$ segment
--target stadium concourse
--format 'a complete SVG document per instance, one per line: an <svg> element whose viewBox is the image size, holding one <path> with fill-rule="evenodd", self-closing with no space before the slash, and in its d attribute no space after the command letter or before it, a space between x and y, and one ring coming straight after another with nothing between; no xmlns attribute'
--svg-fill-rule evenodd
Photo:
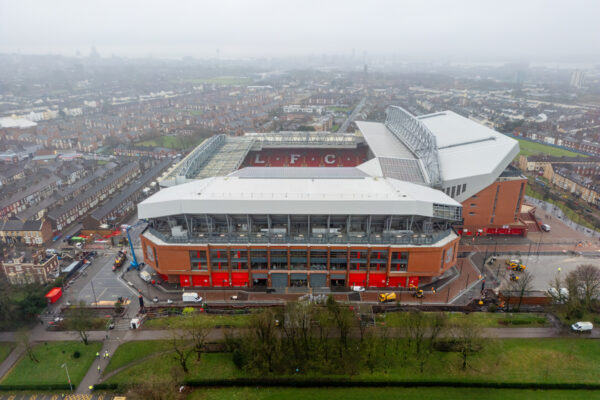
<svg viewBox="0 0 600 400"><path fill-rule="evenodd" d="M384 123L357 121L357 133L301 132L249 133L241 137L215 136L205 141L160 179L161 190L138 205L138 217L150 221L141 238L144 259L163 279L182 287L225 288L343 290L352 286L374 288L433 287L459 274L458 246L461 235L494 235L525 236L528 227L519 217L527 180L510 163L520 150L517 141L450 111L415 117L399 107L390 106Z"/></svg>

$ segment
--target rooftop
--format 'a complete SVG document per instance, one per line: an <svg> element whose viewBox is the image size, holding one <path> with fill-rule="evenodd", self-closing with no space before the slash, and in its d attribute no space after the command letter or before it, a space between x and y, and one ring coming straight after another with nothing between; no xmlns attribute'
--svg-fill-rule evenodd
<svg viewBox="0 0 600 400"><path fill-rule="evenodd" d="M440 191L424 186L388 178L365 177L340 179L306 178L289 179L285 178L245 178L231 176L208 178L164 189L137 205L139 218L154 218L168 215L187 214L274 214L309 215L313 214L328 215L355 214L366 215L413 215L434 216L434 203L459 208L460 204Z"/></svg>

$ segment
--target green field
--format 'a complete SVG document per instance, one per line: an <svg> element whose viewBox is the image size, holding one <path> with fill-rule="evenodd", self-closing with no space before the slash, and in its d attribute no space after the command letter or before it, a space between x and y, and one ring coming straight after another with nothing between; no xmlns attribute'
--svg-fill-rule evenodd
<svg viewBox="0 0 600 400"><path fill-rule="evenodd" d="M593 399L600 398L600 392L596 391L576 390L571 391L563 390L525 390L477 388L473 389L440 387L436 388L419 387L417 388L268 388L238 388L198 389L188 396L188 400L222 400L226 399L237 400L302 400L306 399L317 400L364 400L368 399L381 400L413 399L418 400L446 400L450 399L471 400L560 400Z"/></svg>
<svg viewBox="0 0 600 400"><path fill-rule="evenodd" d="M48 343L39 344L34 347L34 353L39 362L37 363L29 359L26 355L20 359L16 365L0 384L13 385L59 384L68 383L65 370L61 365L66 363L73 384L77 385L83 378L95 359L96 352L100 350L103 345L99 342L92 342L87 346L80 342L46 342ZM75 359L74 355L75 350L80 352L80 357Z"/></svg>
<svg viewBox="0 0 600 400"><path fill-rule="evenodd" d="M14 347L14 343L8 342L0 342L0 363L3 362L13 349Z"/></svg>
<svg viewBox="0 0 600 400"><path fill-rule="evenodd" d="M106 380L107 383L125 384L149 382L162 383L167 383L171 378L173 370L181 371L179 365L172 354L162 354L125 369L119 373ZM234 365L231 358L231 354L227 353L208 353L203 355L200 363L196 363L194 354L191 356L188 364L191 372L186 377L200 379L226 379L246 376L243 372L239 371ZM115 355L120 351L120 347Z"/></svg>
<svg viewBox="0 0 600 400"><path fill-rule="evenodd" d="M161 352L171 350L170 344L166 341L156 340L157 341L149 340L147 341L137 341L127 342L119 346L117 350L110 360L108 365L103 373L105 375L117 369L149 355Z"/></svg>
<svg viewBox="0 0 600 400"><path fill-rule="evenodd" d="M161 137L140 142L139 142L134 145L138 146L161 147L172 149L182 149L191 148L196 146L204 140L202 139L190 137L183 138L176 136L165 135L167 136L161 136Z"/></svg>
<svg viewBox="0 0 600 400"><path fill-rule="evenodd" d="M457 322L465 322L469 321L478 327L485 328L516 327L544 327L548 322L547 318L544 314L518 313L489 313L477 312L466 314L458 313L447 313L450 323ZM385 317L385 322L388 326L394 327L402 325L402 318L404 313L399 312L397 313L387 313Z"/></svg>
<svg viewBox="0 0 600 400"><path fill-rule="evenodd" d="M485 349L474 355L469 363L471 368L462 369L459 357L457 353L434 352L426 363L424 373L420 374L417 361L410 357L405 358L402 345L386 358L382 357L372 373L363 368L353 379L363 380L399 381L414 380L472 382L578 383L597 383L600 372L600 341L584 339L505 339L503 340L488 340ZM133 366L110 378L107 383L142 383L148 381L167 382L173 369L177 369L178 365L171 354L163 354ZM197 379L226 379L240 377L251 377L250 372L238 370L233 363L231 353L206 353L198 364L192 356L189 363L190 371L187 377ZM326 375L307 371L299 376L309 380L313 378L336 378L336 375Z"/></svg>
<svg viewBox="0 0 600 400"><path fill-rule="evenodd" d="M546 154L554 156L567 156L572 157L579 156L586 157L588 156L574 152L543 144L521 139L516 139L519 141L520 151L519 155L523 155L527 156L537 154Z"/></svg>
<svg viewBox="0 0 600 400"><path fill-rule="evenodd" d="M230 326L238 328L247 325L251 314L224 315L206 314L200 314L206 321L207 325L214 327ZM186 317L184 316L173 316L169 317L160 317L147 320L144 324L144 328L149 329L165 329L170 327L175 328L180 328Z"/></svg>
<svg viewBox="0 0 600 400"><path fill-rule="evenodd" d="M212 84L229 86L244 85L249 85L252 83L252 79L248 77L234 76L219 76L215 77L209 77L199 78L183 79L176 81L180 83L201 84Z"/></svg>

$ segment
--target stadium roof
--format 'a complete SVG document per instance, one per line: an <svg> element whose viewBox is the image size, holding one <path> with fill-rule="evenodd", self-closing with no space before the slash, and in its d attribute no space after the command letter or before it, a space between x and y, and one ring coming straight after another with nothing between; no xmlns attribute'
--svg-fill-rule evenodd
<svg viewBox="0 0 600 400"><path fill-rule="evenodd" d="M461 116L451 111L446 111L417 117L436 137L440 162L440 172L444 181L449 181L465 179L477 175L492 174L494 179L505 169L519 152L519 147L517 141L469 119Z"/></svg>
<svg viewBox="0 0 600 400"><path fill-rule="evenodd" d="M429 187L391 179L370 177L338 179L311 179L263 178L247 179L232 176L208 178L164 189L138 204L138 218L155 218L183 214L269 214L314 215L416 215L445 218L434 211L434 204L449 207L453 210L462 207L459 203L440 191Z"/></svg>
<svg viewBox="0 0 600 400"><path fill-rule="evenodd" d="M327 179L343 179L367 177L369 175L359 169L352 167L341 167L337 168L325 167L306 167L302 168L294 167L246 167L230 174L231 177L250 178L280 178L297 179L301 178L306 179L312 178Z"/></svg>

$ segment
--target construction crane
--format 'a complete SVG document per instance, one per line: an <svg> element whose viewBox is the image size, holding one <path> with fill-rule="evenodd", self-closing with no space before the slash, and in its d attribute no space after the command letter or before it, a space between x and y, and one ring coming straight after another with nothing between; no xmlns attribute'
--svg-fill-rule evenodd
<svg viewBox="0 0 600 400"><path fill-rule="evenodd" d="M140 270L139 269L140 265L137 260L130 234L130 230L135 227L139 226L139 225L147 223L147 221L143 220L138 220L135 224L131 225L128 225L126 229L126 233L130 248L132 259L129 266L127 270L134 269L132 268Z"/></svg>

